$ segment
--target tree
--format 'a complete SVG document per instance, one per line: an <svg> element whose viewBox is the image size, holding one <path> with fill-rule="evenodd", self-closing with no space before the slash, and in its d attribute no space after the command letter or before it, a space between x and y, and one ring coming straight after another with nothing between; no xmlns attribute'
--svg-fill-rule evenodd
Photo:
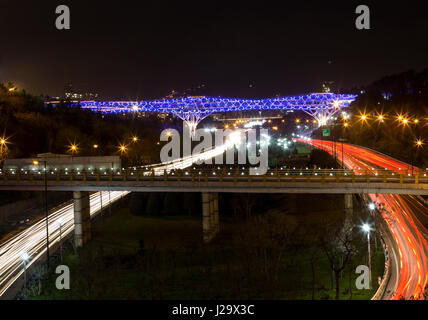
<svg viewBox="0 0 428 320"><path fill-rule="evenodd" d="M334 275L336 293L334 298L338 301L340 293L340 276L350 261L351 257L357 252L353 244L353 228L344 228L342 221L337 220L326 224L323 234L320 238L320 242L323 250L327 257L332 271Z"/></svg>

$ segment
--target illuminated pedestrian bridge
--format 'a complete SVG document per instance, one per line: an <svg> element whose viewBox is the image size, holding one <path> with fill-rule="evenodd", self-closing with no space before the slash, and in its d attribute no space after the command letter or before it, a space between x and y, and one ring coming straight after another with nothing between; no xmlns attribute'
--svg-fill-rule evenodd
<svg viewBox="0 0 428 320"><path fill-rule="evenodd" d="M144 112L167 113L177 116L185 122L189 128L191 134L193 135L199 122L208 116L216 113L259 110L284 110L303 111L315 118L319 125L324 125L331 116L342 109L348 107L357 96L350 94L312 93L306 95L260 99L244 99L201 96L141 101L86 101L76 102L71 105L76 106L80 106L84 109L88 109L95 112L108 113Z"/></svg>

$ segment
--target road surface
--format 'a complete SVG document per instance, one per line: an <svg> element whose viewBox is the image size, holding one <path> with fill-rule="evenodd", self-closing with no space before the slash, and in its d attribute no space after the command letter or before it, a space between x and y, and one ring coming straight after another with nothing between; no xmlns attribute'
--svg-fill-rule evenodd
<svg viewBox="0 0 428 320"><path fill-rule="evenodd" d="M370 198L376 205L387 224L394 240L394 245L390 246L393 252L391 258L395 255L397 260L390 264L391 280L386 288L391 292L383 297L389 299L422 299L428 282L428 231L426 227L428 220L428 209L421 199L414 196L379 194L369 194ZM332 154L336 152L338 161L343 161L345 167L352 169L358 174L363 174L367 171L375 176L377 168L394 170L398 173L417 174L421 170L393 158L366 148L348 144L336 143L329 141L297 138L296 141L312 145ZM394 248L398 249L398 254L394 252Z"/></svg>

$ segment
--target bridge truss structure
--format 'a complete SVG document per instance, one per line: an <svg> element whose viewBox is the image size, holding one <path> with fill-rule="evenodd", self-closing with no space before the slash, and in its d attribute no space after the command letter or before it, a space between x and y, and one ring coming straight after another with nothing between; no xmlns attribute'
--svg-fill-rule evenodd
<svg viewBox="0 0 428 320"><path fill-rule="evenodd" d="M183 120L187 125L192 136L193 136L198 124L205 118L213 114L218 113L242 111L265 110L303 111L311 116L317 121L319 126L325 125L328 119L334 114L340 110L349 106L355 99L358 95L346 94L320 93L312 93L306 95L260 99L245 99L216 97L194 96L187 97L155 100L139 101L82 101L72 103L72 106L80 106L84 109L88 109L97 112L115 114L113 113L147 112L166 113L174 115Z"/></svg>

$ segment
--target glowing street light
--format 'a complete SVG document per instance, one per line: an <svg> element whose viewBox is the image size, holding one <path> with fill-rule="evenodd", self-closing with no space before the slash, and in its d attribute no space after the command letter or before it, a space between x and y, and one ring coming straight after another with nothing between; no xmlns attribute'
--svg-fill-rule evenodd
<svg viewBox="0 0 428 320"><path fill-rule="evenodd" d="M370 210L375 210L376 207L374 203L370 203L368 206Z"/></svg>
<svg viewBox="0 0 428 320"><path fill-rule="evenodd" d="M94 144L93 147L94 149L98 149L99 145L98 144Z"/></svg>
<svg viewBox="0 0 428 320"><path fill-rule="evenodd" d="M27 279L26 268L26 264L29 258L30 257L28 253L24 252L21 256L22 261L23 259L24 273L24 292L26 296L27 288Z"/></svg>
<svg viewBox="0 0 428 320"><path fill-rule="evenodd" d="M370 241L370 234L371 228L369 224L366 223L362 225L362 227L363 231L367 233L368 249L368 255L369 273L369 287L371 290L372 286L372 282L371 265L371 260Z"/></svg>
<svg viewBox="0 0 428 320"><path fill-rule="evenodd" d="M69 144L69 148L68 151L71 152L72 156L73 155L78 152L78 145L74 143L70 145Z"/></svg>
<svg viewBox="0 0 428 320"><path fill-rule="evenodd" d="M419 147L421 147L423 145L423 141L419 139L416 141L416 146Z"/></svg>
<svg viewBox="0 0 428 320"><path fill-rule="evenodd" d="M47 184L47 161L45 160L33 160L33 165L38 166L40 162L44 162L44 192L45 200L44 198L46 221L46 244L47 264L47 268L49 271L50 262L49 241L49 222L48 220L49 216L48 211Z"/></svg>
<svg viewBox="0 0 428 320"><path fill-rule="evenodd" d="M133 142L137 142L138 141L138 137L134 136L133 135L132 140Z"/></svg>
<svg viewBox="0 0 428 320"><path fill-rule="evenodd" d="M117 148L119 148L120 153L126 153L127 151L127 146L123 145L121 145Z"/></svg>

